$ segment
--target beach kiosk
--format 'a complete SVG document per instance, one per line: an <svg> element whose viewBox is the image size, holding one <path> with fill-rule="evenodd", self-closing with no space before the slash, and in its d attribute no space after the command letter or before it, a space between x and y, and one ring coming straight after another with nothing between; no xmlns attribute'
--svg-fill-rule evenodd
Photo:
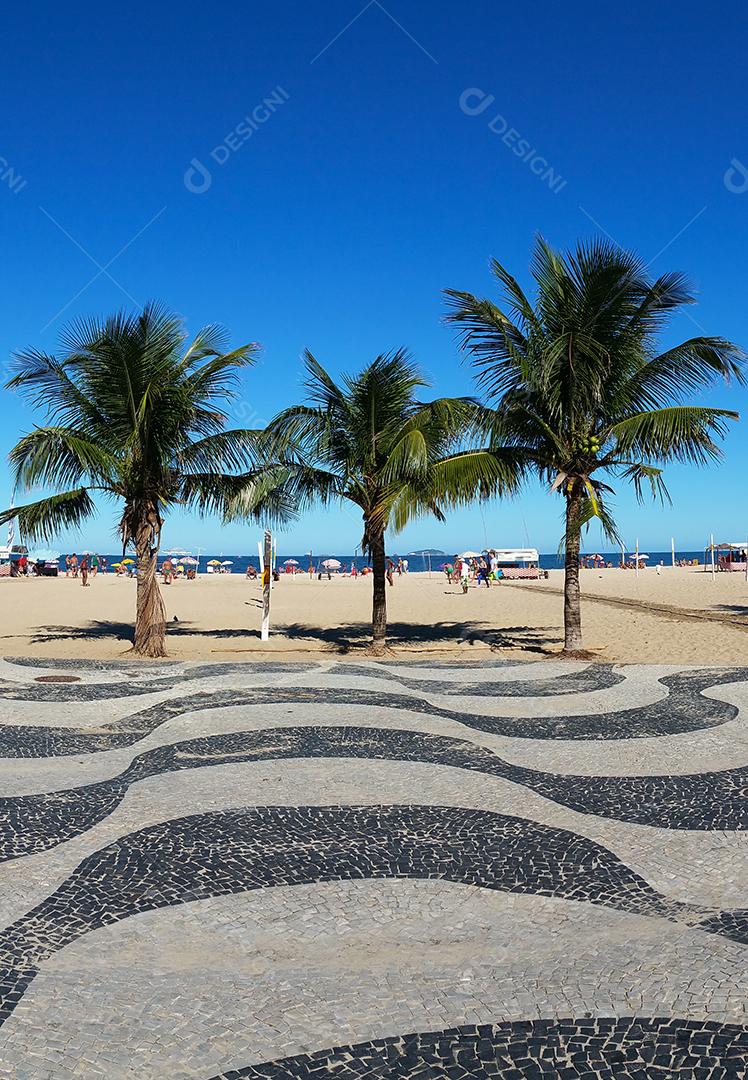
<svg viewBox="0 0 748 1080"><path fill-rule="evenodd" d="M717 571L728 572L746 572L746 557L748 541L739 542L726 542L709 545L705 550L705 568L711 560L711 553L714 552L714 560Z"/></svg>
<svg viewBox="0 0 748 1080"><path fill-rule="evenodd" d="M535 549L487 549L485 553L493 560L496 560L497 566L502 572L502 577L507 580L516 579L536 579L540 578L539 561L539 552Z"/></svg>

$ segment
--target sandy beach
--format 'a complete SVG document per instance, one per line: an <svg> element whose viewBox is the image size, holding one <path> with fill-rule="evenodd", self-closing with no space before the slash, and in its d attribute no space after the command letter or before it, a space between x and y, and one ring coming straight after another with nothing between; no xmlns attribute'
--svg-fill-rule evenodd
<svg viewBox="0 0 748 1080"><path fill-rule="evenodd" d="M301 656L326 652L338 656L365 643L370 633L371 579L339 577L320 582L305 575L283 576L273 589L271 641L260 642L261 586L238 575L204 576L193 582L179 581L163 589L169 623L168 655L183 659L237 659L268 655ZM619 570L582 570L583 618L586 645L603 661L632 662L742 664L748 650L748 586L742 574L719 574L714 578L700 569L664 567L658 576L653 567L638 574ZM443 659L493 656L532 660L555 656L562 644L562 572L552 571L547 581L496 585L489 589L471 587L467 596L438 573L398 576L387 594L391 646L404 656L440 655ZM86 590L76 579L0 579L0 653L7 656L119 658L128 650L134 618L135 581L109 575L96 578Z"/></svg>

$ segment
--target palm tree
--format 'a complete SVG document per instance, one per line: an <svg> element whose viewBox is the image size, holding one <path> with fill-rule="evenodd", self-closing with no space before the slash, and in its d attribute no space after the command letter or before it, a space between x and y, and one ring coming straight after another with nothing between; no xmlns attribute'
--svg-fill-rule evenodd
<svg viewBox="0 0 748 1080"><path fill-rule="evenodd" d="M96 512L95 494L114 497L122 506L118 527L123 547L133 544L137 555L137 595L134 652L151 657L165 656L165 612L155 572L164 515L176 505L201 512L223 512L238 490L254 490L253 505L257 513L273 514L280 504L266 481L252 469L256 432L226 429L226 409L232 403L240 370L252 363L257 346L251 343L226 353L224 332L216 325L203 328L187 348L180 318L151 303L138 314L119 313L102 322L92 319L72 325L61 338L64 355L58 358L34 349L18 354L8 388L19 388L35 407L45 410L47 423L22 437L9 455L18 488L40 485L58 490L55 494L0 513L0 524L16 516L21 534L30 540L48 540L64 528L77 528Z"/></svg>
<svg viewBox="0 0 748 1080"><path fill-rule="evenodd" d="M363 549L371 555L373 574L373 651L382 651L386 637L386 532L400 530L412 519L428 513L443 521L446 507L474 499L488 483L493 490L509 490L514 483L510 458L495 450L470 449L465 443L477 409L473 400L443 398L423 404L415 398L416 391L427 384L404 350L379 356L357 375L345 375L338 385L310 353L305 352L307 403L288 408L273 419L267 430L269 460L276 461L276 478L284 474L283 487L288 499L299 506L316 501L326 504L337 501L353 503L363 518ZM237 502L237 513L243 514L254 505L243 496Z"/></svg>
<svg viewBox="0 0 748 1080"><path fill-rule="evenodd" d="M677 310L694 302L694 295L683 275L669 272L653 281L640 259L610 243L597 241L560 255L539 237L530 266L537 293L533 304L507 269L494 259L490 267L504 294L501 306L466 292L447 290L448 321L457 325L461 345L471 359L493 409L486 423L492 441L514 449L527 472L533 472L565 498L564 650L569 654L582 651L579 575L580 529L593 518L598 518L608 539L618 540L608 500L613 490L607 481L616 476L632 482L640 500L643 487L650 487L653 495L668 499L661 466L674 460L703 466L721 456L716 440L725 436L728 421L738 419L736 412L684 403L718 376L744 383L742 350L720 337L698 336L659 352L657 337Z"/></svg>

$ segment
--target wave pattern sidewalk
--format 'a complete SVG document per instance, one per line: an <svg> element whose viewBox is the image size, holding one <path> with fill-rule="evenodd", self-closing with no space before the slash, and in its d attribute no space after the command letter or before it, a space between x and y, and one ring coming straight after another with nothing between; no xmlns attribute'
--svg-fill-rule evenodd
<svg viewBox="0 0 748 1080"><path fill-rule="evenodd" d="M24 1080L278 1077L385 1078L679 1077L686 1080L746 1077L748 1056L748 669L696 669L553 663L404 664L339 662L153 665L8 660L0 661L0 1075Z"/></svg>

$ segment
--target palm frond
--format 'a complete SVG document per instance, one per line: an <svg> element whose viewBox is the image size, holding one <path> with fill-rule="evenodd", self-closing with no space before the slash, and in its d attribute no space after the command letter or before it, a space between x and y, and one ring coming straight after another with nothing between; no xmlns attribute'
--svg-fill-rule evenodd
<svg viewBox="0 0 748 1080"><path fill-rule="evenodd" d="M608 435L616 440L619 454L625 458L634 454L659 462L678 461L696 464L704 464L718 459L722 453L714 440L725 438L730 422L739 419L734 411L693 406L676 406L640 412L610 425Z"/></svg>
<svg viewBox="0 0 748 1080"><path fill-rule="evenodd" d="M86 488L81 487L0 512L0 526L16 518L20 536L32 542L40 542L49 541L66 529L76 529L95 513L95 505Z"/></svg>
<svg viewBox="0 0 748 1080"><path fill-rule="evenodd" d="M65 427L46 427L36 429L21 438L11 451L9 457L16 486L23 488L29 488L37 484L56 486L67 486L77 483L86 476L99 483L110 484L116 471L116 458L103 446L93 441L80 432Z"/></svg>
<svg viewBox="0 0 748 1080"><path fill-rule="evenodd" d="M191 443L176 455L177 464L180 469L201 472L215 471L246 470L250 465L258 466L265 460L267 439L266 431L259 429L232 429L217 432Z"/></svg>
<svg viewBox="0 0 748 1080"><path fill-rule="evenodd" d="M709 385L718 377L728 382L734 380L740 385L744 385L746 380L744 368L745 355L741 349L727 340L717 337L696 337L681 343L649 360L631 374L629 378L620 388L619 395L623 405L635 408L659 408L674 401L679 401Z"/></svg>
<svg viewBox="0 0 748 1080"><path fill-rule="evenodd" d="M672 502L664 480L663 473L661 469L644 462L629 463L621 466L621 475L633 482L637 499L640 503L644 501L644 484L648 485L651 497L658 500L663 504Z"/></svg>

